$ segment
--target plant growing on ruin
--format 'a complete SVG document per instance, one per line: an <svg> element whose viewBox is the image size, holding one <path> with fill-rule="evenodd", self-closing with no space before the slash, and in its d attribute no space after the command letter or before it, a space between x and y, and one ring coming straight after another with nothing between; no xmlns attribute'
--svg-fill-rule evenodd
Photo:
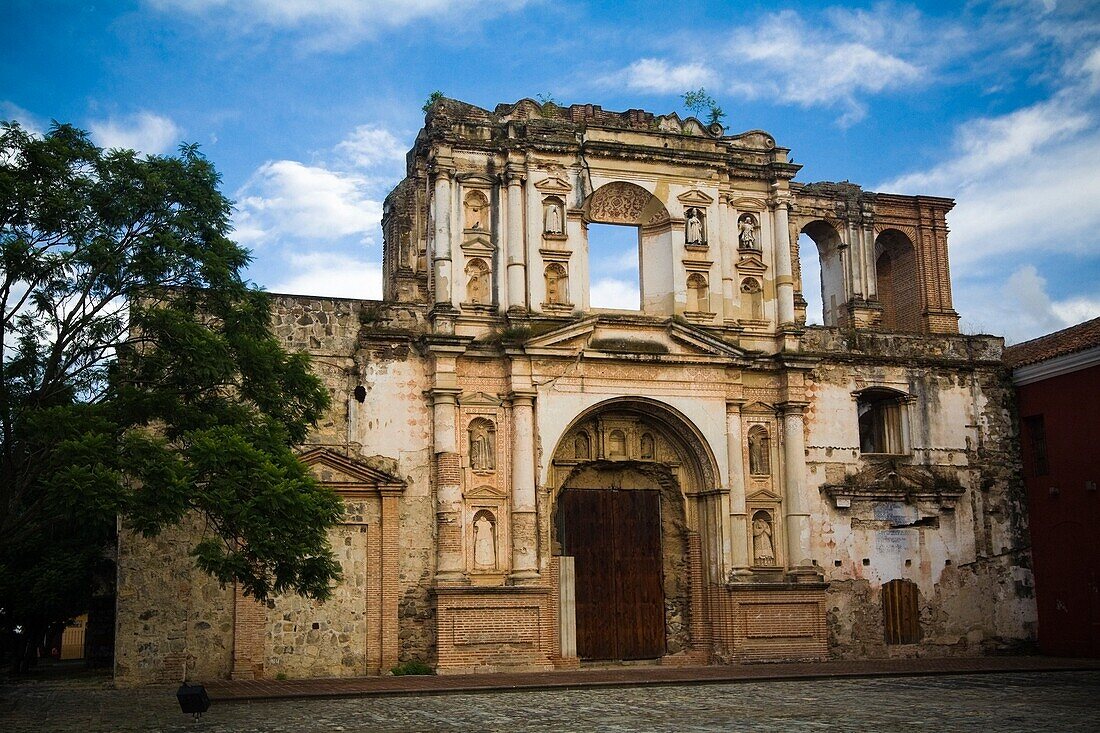
<svg viewBox="0 0 1100 733"><path fill-rule="evenodd" d="M434 104L444 98L444 94L439 90L435 90L430 93L422 107L422 111L428 113Z"/></svg>
<svg viewBox="0 0 1100 733"><path fill-rule="evenodd" d="M0 632L22 628L26 640L86 609L95 575L111 573L106 558L115 542L116 518L122 516L125 528L149 536L191 517L204 529L192 551L196 564L224 583L236 582L256 599L286 591L324 599L339 571L325 533L342 515L339 497L318 485L292 451L326 407L329 397L303 354L286 354L270 328L269 298L241 278L250 254L228 238L231 203L218 191L219 174L194 146L181 146L178 156L139 156L130 150L100 150L83 131L57 123L41 138L7 122L0 127L0 457Z"/></svg>
<svg viewBox="0 0 1100 733"><path fill-rule="evenodd" d="M705 88L701 87L696 91L688 91L681 95L685 108L693 113L696 118L700 118L703 114L707 114L707 125L712 126L716 124L721 124L725 114L714 98L706 92Z"/></svg>

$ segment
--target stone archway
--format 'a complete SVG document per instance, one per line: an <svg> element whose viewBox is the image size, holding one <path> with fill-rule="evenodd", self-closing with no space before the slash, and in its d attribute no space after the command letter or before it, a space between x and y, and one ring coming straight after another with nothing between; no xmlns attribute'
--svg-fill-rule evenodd
<svg viewBox="0 0 1100 733"><path fill-rule="evenodd" d="M699 641L702 609L695 607L703 581L705 547L718 547L711 488L719 485L714 460L700 434L682 415L654 400L626 398L601 403L578 416L561 437L551 463L550 539L553 554L573 557L576 566L577 652L582 659L616 659L649 658L690 652Z"/></svg>

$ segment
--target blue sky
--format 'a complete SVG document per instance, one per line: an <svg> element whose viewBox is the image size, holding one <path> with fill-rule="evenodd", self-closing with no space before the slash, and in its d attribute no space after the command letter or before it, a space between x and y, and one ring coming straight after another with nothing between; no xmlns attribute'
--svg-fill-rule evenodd
<svg viewBox="0 0 1100 733"><path fill-rule="evenodd" d="M984 0L976 2L583 2L571 0L144 0L95 3L7 0L0 9L0 115L41 131L54 119L85 127L102 146L125 146L151 153L172 152L180 141L198 142L222 173L224 191L236 201L236 237L255 253L249 277L270 290L363 297L380 296L381 200L403 173L404 156L423 120L421 105L432 90L484 107L547 93L562 103L592 102L614 110L683 111L680 93L703 85L722 105L730 131L768 129L803 167L797 181L851 180L871 190L955 197L959 204L949 218L955 305L965 331L1001 333L1017 342L1100 314L1100 3L1096 0ZM608 297L630 290L630 258L609 257L601 275Z"/></svg>

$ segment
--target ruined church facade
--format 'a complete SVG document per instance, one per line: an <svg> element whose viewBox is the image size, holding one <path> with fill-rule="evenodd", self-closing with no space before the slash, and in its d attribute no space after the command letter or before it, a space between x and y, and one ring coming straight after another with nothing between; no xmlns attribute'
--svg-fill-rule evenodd
<svg viewBox="0 0 1100 733"><path fill-rule="evenodd" d="M116 672L120 685L175 679L187 659L194 677L304 677L384 674L401 661L424 660L440 673L567 668L592 660L648 659L683 664L991 653L1026 648L1033 640L1035 618L1022 491L1001 338L960 335L952 304L947 252L949 198L874 194L850 183L799 184L787 151L762 130L735 134L679 116L523 101L490 111L444 98L432 104L407 160L407 176L387 198L384 214L384 299L377 301L277 295L276 328L288 348L308 351L332 395L332 408L300 453L319 479L343 496L348 511L330 536L344 573L331 601L319 605L291 595L260 604L190 568L188 527L148 540L124 534L120 540ZM621 225L638 232L640 303L629 311L591 308L587 233L590 224ZM804 233L820 252L821 276L799 271L798 240ZM821 287L824 326L807 326L804 291Z"/></svg>

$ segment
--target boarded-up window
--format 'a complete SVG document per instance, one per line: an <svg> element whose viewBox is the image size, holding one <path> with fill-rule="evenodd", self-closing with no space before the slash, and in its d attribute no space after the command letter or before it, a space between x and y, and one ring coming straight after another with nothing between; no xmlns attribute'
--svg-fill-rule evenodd
<svg viewBox="0 0 1100 733"><path fill-rule="evenodd" d="M882 589L882 598L885 638L886 644L905 644L918 643L920 636L919 613L918 603L919 598L917 585L911 581L896 579L885 584Z"/></svg>

